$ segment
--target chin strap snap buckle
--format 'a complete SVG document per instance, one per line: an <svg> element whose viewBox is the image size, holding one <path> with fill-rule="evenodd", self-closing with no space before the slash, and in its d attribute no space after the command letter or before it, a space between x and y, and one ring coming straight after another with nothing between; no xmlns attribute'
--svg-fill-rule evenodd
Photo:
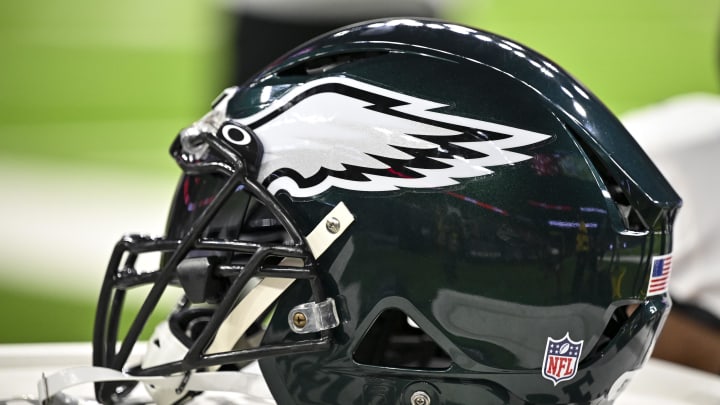
<svg viewBox="0 0 720 405"><path fill-rule="evenodd" d="M317 303L313 302L302 304L295 307L291 310L288 316L289 325L292 331L299 334L303 334L317 332L331 329L338 326L340 322L336 307L335 302L332 298L327 298L325 301Z"/></svg>

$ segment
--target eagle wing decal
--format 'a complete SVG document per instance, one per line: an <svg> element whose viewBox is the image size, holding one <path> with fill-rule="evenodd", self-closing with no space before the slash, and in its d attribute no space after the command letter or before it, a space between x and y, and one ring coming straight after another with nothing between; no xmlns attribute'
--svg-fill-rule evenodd
<svg viewBox="0 0 720 405"><path fill-rule="evenodd" d="M548 139L550 135L499 124L433 111L445 105L399 93L352 79L334 77L311 81L295 88L257 114L237 120L253 129L262 143L264 152L258 178L273 194L283 190L296 197L310 197L321 193L332 187L364 191L387 191L409 188L421 189L457 185L457 179L478 177L492 173L490 167L513 164L531 157L508 149L536 144Z"/></svg>

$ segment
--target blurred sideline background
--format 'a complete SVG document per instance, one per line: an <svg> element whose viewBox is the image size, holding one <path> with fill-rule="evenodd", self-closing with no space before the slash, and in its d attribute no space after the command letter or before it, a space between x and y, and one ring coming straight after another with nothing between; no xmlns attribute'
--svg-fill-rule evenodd
<svg viewBox="0 0 720 405"><path fill-rule="evenodd" d="M176 2L171 0L107 2L76 0L53 2L30 0L22 2L0 1L0 343L90 340L95 303L108 257L123 232L162 233L166 213L179 171L166 151L176 132L206 112L213 97L230 84L230 19L219 1ZM444 18L501 34L539 51L576 76L618 115L681 94L697 92L718 93L718 26L720 22L720 0L653 0L592 2L572 0L537 2L526 0L457 0L445 3L440 13Z"/></svg>

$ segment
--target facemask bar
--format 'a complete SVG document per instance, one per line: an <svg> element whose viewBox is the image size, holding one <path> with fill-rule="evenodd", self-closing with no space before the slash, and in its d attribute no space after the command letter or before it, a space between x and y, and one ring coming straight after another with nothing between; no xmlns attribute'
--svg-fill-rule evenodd
<svg viewBox="0 0 720 405"><path fill-rule="evenodd" d="M273 277L309 280L315 302L323 302L326 298L315 269L315 262L305 239L285 211L273 196L248 175L248 167L242 155L236 152L228 142L218 136L204 132L196 135L196 142L207 144L212 158L197 159L192 155L184 152L178 139L170 150L185 174L200 174L221 173L229 177L214 199L193 223L181 239L175 240L134 235L124 237L116 244L104 278L95 319L93 342L93 365L122 370L147 321L168 285L177 283L176 268L191 250L229 251L251 255L246 265L219 265L210 270L224 277L234 277L223 299L218 304L212 317L183 360L143 369L126 370L131 374L147 376L189 372L195 369L292 353L320 351L327 349L331 343L329 330L322 330L319 338L294 343L260 347L220 353L204 354L216 332L236 303L236 299L249 280L254 277ZM293 245L268 244L200 238L209 223L239 186L266 206L286 229L293 241ZM115 351L120 317L127 289L152 282L152 287L131 325L117 352ZM137 273L133 267L138 255L146 252L172 252L160 270L147 273ZM267 266L262 263L270 256L301 258L305 264L301 267ZM108 384L97 384L96 393L101 401L106 402L114 396L119 387Z"/></svg>

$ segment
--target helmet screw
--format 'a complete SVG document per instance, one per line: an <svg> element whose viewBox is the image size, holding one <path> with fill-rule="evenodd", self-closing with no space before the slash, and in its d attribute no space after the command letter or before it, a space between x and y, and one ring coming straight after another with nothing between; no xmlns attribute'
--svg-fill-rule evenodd
<svg viewBox="0 0 720 405"><path fill-rule="evenodd" d="M307 319L306 315L302 312L295 312L293 315L292 320L293 318L293 323L297 328L301 329L305 327L307 323Z"/></svg>
<svg viewBox="0 0 720 405"><path fill-rule="evenodd" d="M326 221L326 227L329 232L333 234L337 233L340 229L341 225L339 220L334 217L332 217Z"/></svg>
<svg viewBox="0 0 720 405"><path fill-rule="evenodd" d="M431 404L431 400L429 396L426 392L422 391L416 391L411 395L410 400L411 405L429 405Z"/></svg>

